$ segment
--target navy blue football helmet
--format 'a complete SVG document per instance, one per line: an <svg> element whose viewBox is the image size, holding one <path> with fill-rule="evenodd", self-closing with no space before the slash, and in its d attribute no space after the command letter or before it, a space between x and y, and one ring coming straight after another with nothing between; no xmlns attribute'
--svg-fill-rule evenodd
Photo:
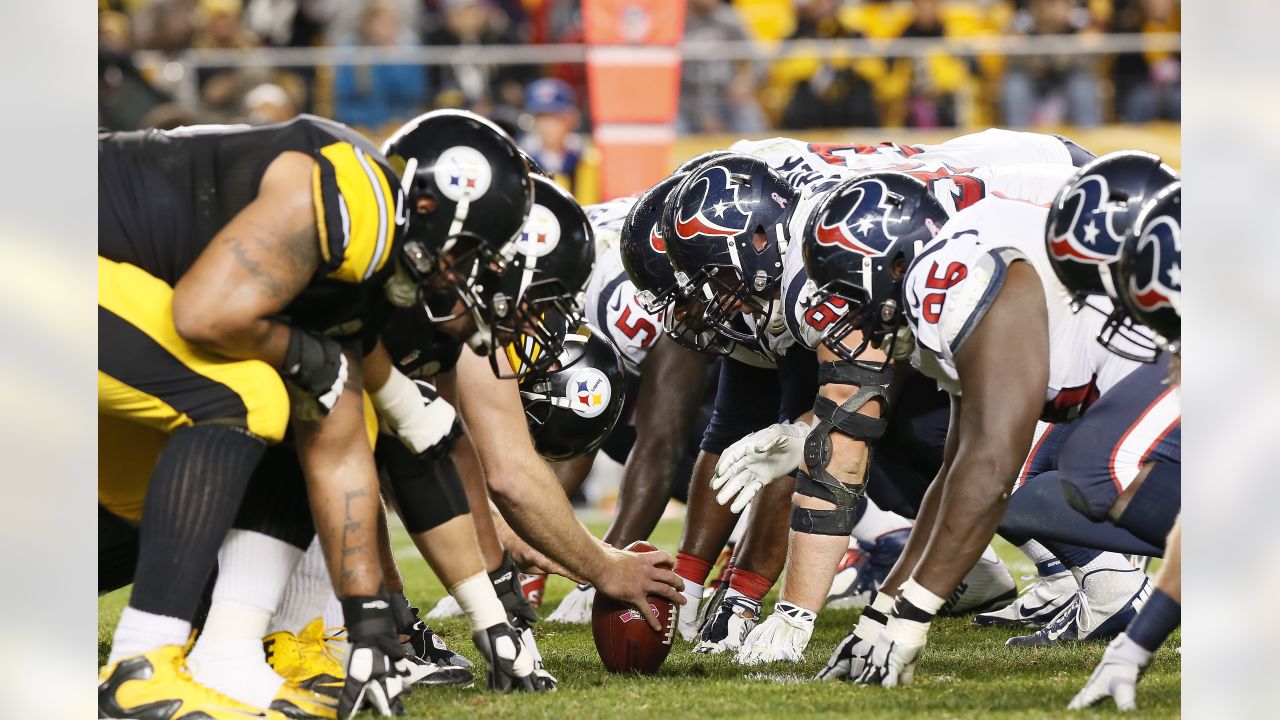
<svg viewBox="0 0 1280 720"><path fill-rule="evenodd" d="M1158 351L1146 332L1133 326L1132 321L1120 306L1113 282L1113 265L1119 257L1122 244L1146 201L1163 188L1178 179L1177 173L1156 155L1139 151L1119 151L1103 156L1081 168L1059 192L1049 210L1046 222L1046 248L1049 261L1056 275L1068 292L1073 312L1085 307L1109 316L1098 336L1098 341L1114 353L1133 360L1147 361ZM1108 296L1112 301L1112 308L1105 308L1090 301L1090 296Z"/></svg>
<svg viewBox="0 0 1280 720"><path fill-rule="evenodd" d="M1176 354L1180 351L1181 261L1181 182L1174 182L1147 202L1122 247L1119 260L1115 265L1115 286L1121 302L1136 321L1158 334L1158 343Z"/></svg>
<svg viewBox="0 0 1280 720"><path fill-rule="evenodd" d="M947 221L949 215L922 180L897 172L876 172L846 180L831 190L808 220L803 237L804 265L809 278L818 289L808 300L810 312L824 313L823 344L843 359L854 362L871 343L883 349L891 359L900 336L897 330L906 324L902 303L903 278L910 263ZM851 348L844 341L854 332L860 333L859 343Z"/></svg>
<svg viewBox="0 0 1280 720"><path fill-rule="evenodd" d="M693 171L669 198L672 212L664 212L662 233L677 280L701 300L700 319L729 341L755 343L755 333L741 323L742 313L750 313L764 322L770 317L783 271L783 257L789 243L788 222L800 194L761 158L731 153L708 161Z"/></svg>

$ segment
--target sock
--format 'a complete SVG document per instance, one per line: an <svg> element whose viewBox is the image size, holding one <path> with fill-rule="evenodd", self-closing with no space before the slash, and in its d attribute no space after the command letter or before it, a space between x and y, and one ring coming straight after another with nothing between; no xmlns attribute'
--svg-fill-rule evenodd
<svg viewBox="0 0 1280 720"><path fill-rule="evenodd" d="M323 617L326 628L332 628L345 627L345 623L342 603L330 589L326 604L323 611Z"/></svg>
<svg viewBox="0 0 1280 720"><path fill-rule="evenodd" d="M697 600L702 598L704 589L702 585L690 580L682 578L684 584L683 593L685 595L692 600Z"/></svg>
<svg viewBox="0 0 1280 720"><path fill-rule="evenodd" d="M755 601L760 602L773 586L773 581L759 574L745 570L739 567L735 567L732 575L729 580L729 595L736 593L747 597Z"/></svg>
<svg viewBox="0 0 1280 720"><path fill-rule="evenodd" d="M126 658L162 647L172 645L182 646L188 641L191 631L191 623L177 618L163 616L139 610L127 606L122 613L114 635L111 649L108 660L108 666Z"/></svg>
<svg viewBox="0 0 1280 720"><path fill-rule="evenodd" d="M318 538L314 538L296 566L286 586L269 628L270 633L285 631L296 634L308 623L318 616L322 615L332 594L331 584Z"/></svg>
<svg viewBox="0 0 1280 720"><path fill-rule="evenodd" d="M982 559L992 563L998 563L1000 560L994 549L990 544L983 551L981 557Z"/></svg>
<svg viewBox="0 0 1280 720"><path fill-rule="evenodd" d="M1137 615L1130 623L1125 633L1134 643L1149 653L1153 653L1180 623L1180 604L1157 587Z"/></svg>
<svg viewBox="0 0 1280 720"><path fill-rule="evenodd" d="M704 584L712 568L712 563L687 553L679 552L676 557L675 571L677 575L700 586Z"/></svg>
<svg viewBox="0 0 1280 720"><path fill-rule="evenodd" d="M1029 540L1017 547L1029 560L1035 564L1038 573L1042 578L1065 572L1066 568L1058 558L1038 541Z"/></svg>
<svg viewBox="0 0 1280 720"><path fill-rule="evenodd" d="M260 438L232 425L209 424L181 428L171 434L155 466L145 498L136 576L129 606L158 616L192 620L217 558L217 554L240 505L250 477L267 446Z"/></svg>
<svg viewBox="0 0 1280 720"><path fill-rule="evenodd" d="M1060 560L1064 566L1073 569L1082 568L1099 557L1107 553L1097 550L1067 543L1063 543L1041 539L1042 544ZM1080 579L1079 574L1076 581Z"/></svg>
<svg viewBox="0 0 1280 720"><path fill-rule="evenodd" d="M879 537L885 533L912 527L912 521L896 513L881 509L874 502L867 500L866 509L861 518L855 525L851 535L857 540L873 545Z"/></svg>

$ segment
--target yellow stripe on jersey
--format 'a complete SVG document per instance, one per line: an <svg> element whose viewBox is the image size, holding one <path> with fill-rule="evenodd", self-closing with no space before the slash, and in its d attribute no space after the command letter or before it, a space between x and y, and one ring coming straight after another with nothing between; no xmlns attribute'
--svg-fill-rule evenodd
<svg viewBox="0 0 1280 720"><path fill-rule="evenodd" d="M337 142L320 149L317 158L317 167L313 174L312 188L322 252L328 277L351 283L363 282L382 269L391 253L395 235L396 196L392 184L375 161L365 152L346 142Z"/></svg>

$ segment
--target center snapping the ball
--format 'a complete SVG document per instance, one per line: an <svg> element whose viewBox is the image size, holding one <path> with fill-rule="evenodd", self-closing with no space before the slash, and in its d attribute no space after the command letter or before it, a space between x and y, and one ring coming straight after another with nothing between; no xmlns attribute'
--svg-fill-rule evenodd
<svg viewBox="0 0 1280 720"><path fill-rule="evenodd" d="M597 592L594 600L592 612L592 630L597 651L604 665L609 671L617 673L655 674L671 650L675 625L676 606L665 598L649 594L647 600L662 624L662 632L655 632L638 610ZM655 551L655 547L645 541L637 541L628 546L625 550L637 552Z"/></svg>

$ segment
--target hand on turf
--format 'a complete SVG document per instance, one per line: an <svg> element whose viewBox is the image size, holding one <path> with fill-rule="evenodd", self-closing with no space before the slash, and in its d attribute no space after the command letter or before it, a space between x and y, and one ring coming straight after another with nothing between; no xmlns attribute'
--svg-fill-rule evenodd
<svg viewBox="0 0 1280 720"><path fill-rule="evenodd" d="M878 685L886 687L906 686L912 684L916 664L926 644L929 624L891 616L884 630L877 639L862 671L857 677L857 683L865 685Z"/></svg>
<svg viewBox="0 0 1280 720"><path fill-rule="evenodd" d="M730 504L731 512L740 513L764 486L795 471L802 461L804 444L809 428L804 422L776 424L740 439L722 453L710 482L711 489L717 491L716 500L721 505Z"/></svg>
<svg viewBox="0 0 1280 720"><path fill-rule="evenodd" d="M826 666L814 678L821 680L839 680L852 681L857 680L865 668L875 643L883 629L883 624L864 613L855 627L835 648Z"/></svg>
<svg viewBox="0 0 1280 720"><path fill-rule="evenodd" d="M405 690L403 677L409 674L409 662L406 658L403 647L394 636L375 636L361 639L351 638L351 646L347 656L346 675L336 715L341 720L349 720L363 708L368 707L380 716L387 717L404 713L399 695Z"/></svg>
<svg viewBox="0 0 1280 720"><path fill-rule="evenodd" d="M485 661L487 668L487 687L497 692L508 692L513 690L534 692L543 689L535 680L535 667L532 655L523 645L519 632L509 624L502 623L472 634L473 642Z"/></svg>
<svg viewBox="0 0 1280 720"><path fill-rule="evenodd" d="M779 661L803 662L805 650L814 630L815 613L785 601L779 601L771 615L749 633L737 655L736 661L740 664L751 665Z"/></svg>
<svg viewBox="0 0 1280 720"><path fill-rule="evenodd" d="M684 586L683 581L673 570L675 558L663 551L634 552L613 549L605 551L607 561L600 577L591 579L598 592L623 602L638 610L655 632L662 632L661 622L647 600L648 595L659 596L677 605L683 605L685 601L682 591Z"/></svg>
<svg viewBox="0 0 1280 720"><path fill-rule="evenodd" d="M1103 657L1080 692L1069 702L1068 709L1075 710L1089 707L1109 697L1113 698L1118 711L1130 711L1136 709L1136 684L1146 669L1130 658L1117 650L1127 638L1122 634L1109 645Z"/></svg>

